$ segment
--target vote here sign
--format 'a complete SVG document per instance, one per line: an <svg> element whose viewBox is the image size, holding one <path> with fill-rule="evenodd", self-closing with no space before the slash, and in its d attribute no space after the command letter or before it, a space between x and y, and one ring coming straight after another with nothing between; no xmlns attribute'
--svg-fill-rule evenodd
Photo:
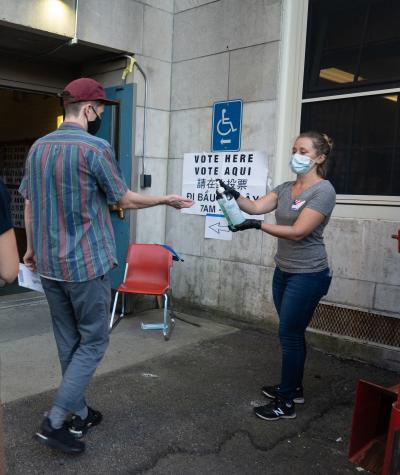
<svg viewBox="0 0 400 475"><path fill-rule="evenodd" d="M267 177L268 173L266 152L250 151L251 152L188 153L184 154L183 172L182 195L195 201L194 207L182 209L182 213L205 215L209 213L222 213L216 200L216 189L218 185L217 180L220 179L237 190L243 195L253 200L257 199L266 194Z"/></svg>

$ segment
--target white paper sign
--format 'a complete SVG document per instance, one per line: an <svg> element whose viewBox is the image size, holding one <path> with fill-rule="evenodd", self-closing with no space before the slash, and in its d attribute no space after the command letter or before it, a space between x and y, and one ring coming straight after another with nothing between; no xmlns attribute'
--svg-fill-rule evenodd
<svg viewBox="0 0 400 475"><path fill-rule="evenodd" d="M184 154L183 174L182 195L194 200L195 204L190 208L183 209L182 213L204 215L209 214L220 214L221 211L216 201L216 195L217 179L221 179L229 185L233 187L243 195L255 200L266 194L267 174L267 152L251 151L252 152L227 152L209 153L205 152ZM263 219L263 215L252 216L253 219Z"/></svg>
<svg viewBox="0 0 400 475"><path fill-rule="evenodd" d="M205 221L205 238L224 240L232 240L232 232L228 229L228 224L223 214L207 214Z"/></svg>
<svg viewBox="0 0 400 475"><path fill-rule="evenodd" d="M44 292L41 283L40 277L37 272L33 272L29 269L25 265L20 263L19 266L18 282L19 286L25 287L39 292Z"/></svg>

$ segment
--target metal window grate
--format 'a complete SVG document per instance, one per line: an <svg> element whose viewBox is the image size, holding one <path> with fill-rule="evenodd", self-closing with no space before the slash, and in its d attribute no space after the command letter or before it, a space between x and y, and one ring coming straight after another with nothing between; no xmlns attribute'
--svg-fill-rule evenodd
<svg viewBox="0 0 400 475"><path fill-rule="evenodd" d="M400 346L400 319L385 316L337 306L323 304L319 304L316 309L310 324L310 328L325 332L345 336L377 344L399 348Z"/></svg>

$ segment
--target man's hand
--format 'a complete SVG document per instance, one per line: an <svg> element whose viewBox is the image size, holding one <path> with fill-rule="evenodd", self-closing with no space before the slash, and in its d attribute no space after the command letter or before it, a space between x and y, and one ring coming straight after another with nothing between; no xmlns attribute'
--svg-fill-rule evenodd
<svg viewBox="0 0 400 475"><path fill-rule="evenodd" d="M231 228L230 228L232 232L243 231L243 230L252 229L261 229L261 226L262 222L258 220L252 219L247 219L242 223L238 225L235 225L233 229Z"/></svg>
<svg viewBox="0 0 400 475"><path fill-rule="evenodd" d="M177 195L169 195L165 196L165 204L169 206L173 207L177 209L188 208L192 206L193 206L194 202L193 200Z"/></svg>
<svg viewBox="0 0 400 475"><path fill-rule="evenodd" d="M231 187L225 183L220 179L218 179L219 182L226 192L230 193L234 198L236 200L240 197L240 193L232 187ZM219 194L217 191L217 195Z"/></svg>
<svg viewBox="0 0 400 475"><path fill-rule="evenodd" d="M32 249L27 249L27 250L24 256L23 255L23 260L24 264L32 271L36 273L37 269L34 252Z"/></svg>

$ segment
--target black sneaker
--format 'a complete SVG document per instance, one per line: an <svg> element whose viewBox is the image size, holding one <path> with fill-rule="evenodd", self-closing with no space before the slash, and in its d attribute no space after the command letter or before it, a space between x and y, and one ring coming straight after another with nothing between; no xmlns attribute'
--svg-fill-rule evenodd
<svg viewBox="0 0 400 475"><path fill-rule="evenodd" d="M69 431L74 437L79 439L85 435L90 428L97 425L101 422L103 417L100 412L88 407L88 416L83 420L79 415L74 415L71 420L69 427Z"/></svg>
<svg viewBox="0 0 400 475"><path fill-rule="evenodd" d="M263 386L261 389L262 393L267 397L272 399L276 399L277 397L277 392L279 389L279 385L274 385L276 386ZM296 393L293 402L297 404L302 404L305 402L303 394L303 390L301 387L297 387L299 388L296 388Z"/></svg>
<svg viewBox="0 0 400 475"><path fill-rule="evenodd" d="M295 405L292 401L292 403L286 402L282 400L277 399L266 405L253 408L256 416L265 420L277 420L281 418L285 418L289 419L296 418Z"/></svg>
<svg viewBox="0 0 400 475"><path fill-rule="evenodd" d="M41 425L41 429L35 435L36 439L41 443L49 447L60 450L65 453L72 454L77 454L81 453L85 450L85 446L84 442L76 440L74 436L70 434L67 424L65 424L59 429L55 429L50 425L50 421L46 416Z"/></svg>

